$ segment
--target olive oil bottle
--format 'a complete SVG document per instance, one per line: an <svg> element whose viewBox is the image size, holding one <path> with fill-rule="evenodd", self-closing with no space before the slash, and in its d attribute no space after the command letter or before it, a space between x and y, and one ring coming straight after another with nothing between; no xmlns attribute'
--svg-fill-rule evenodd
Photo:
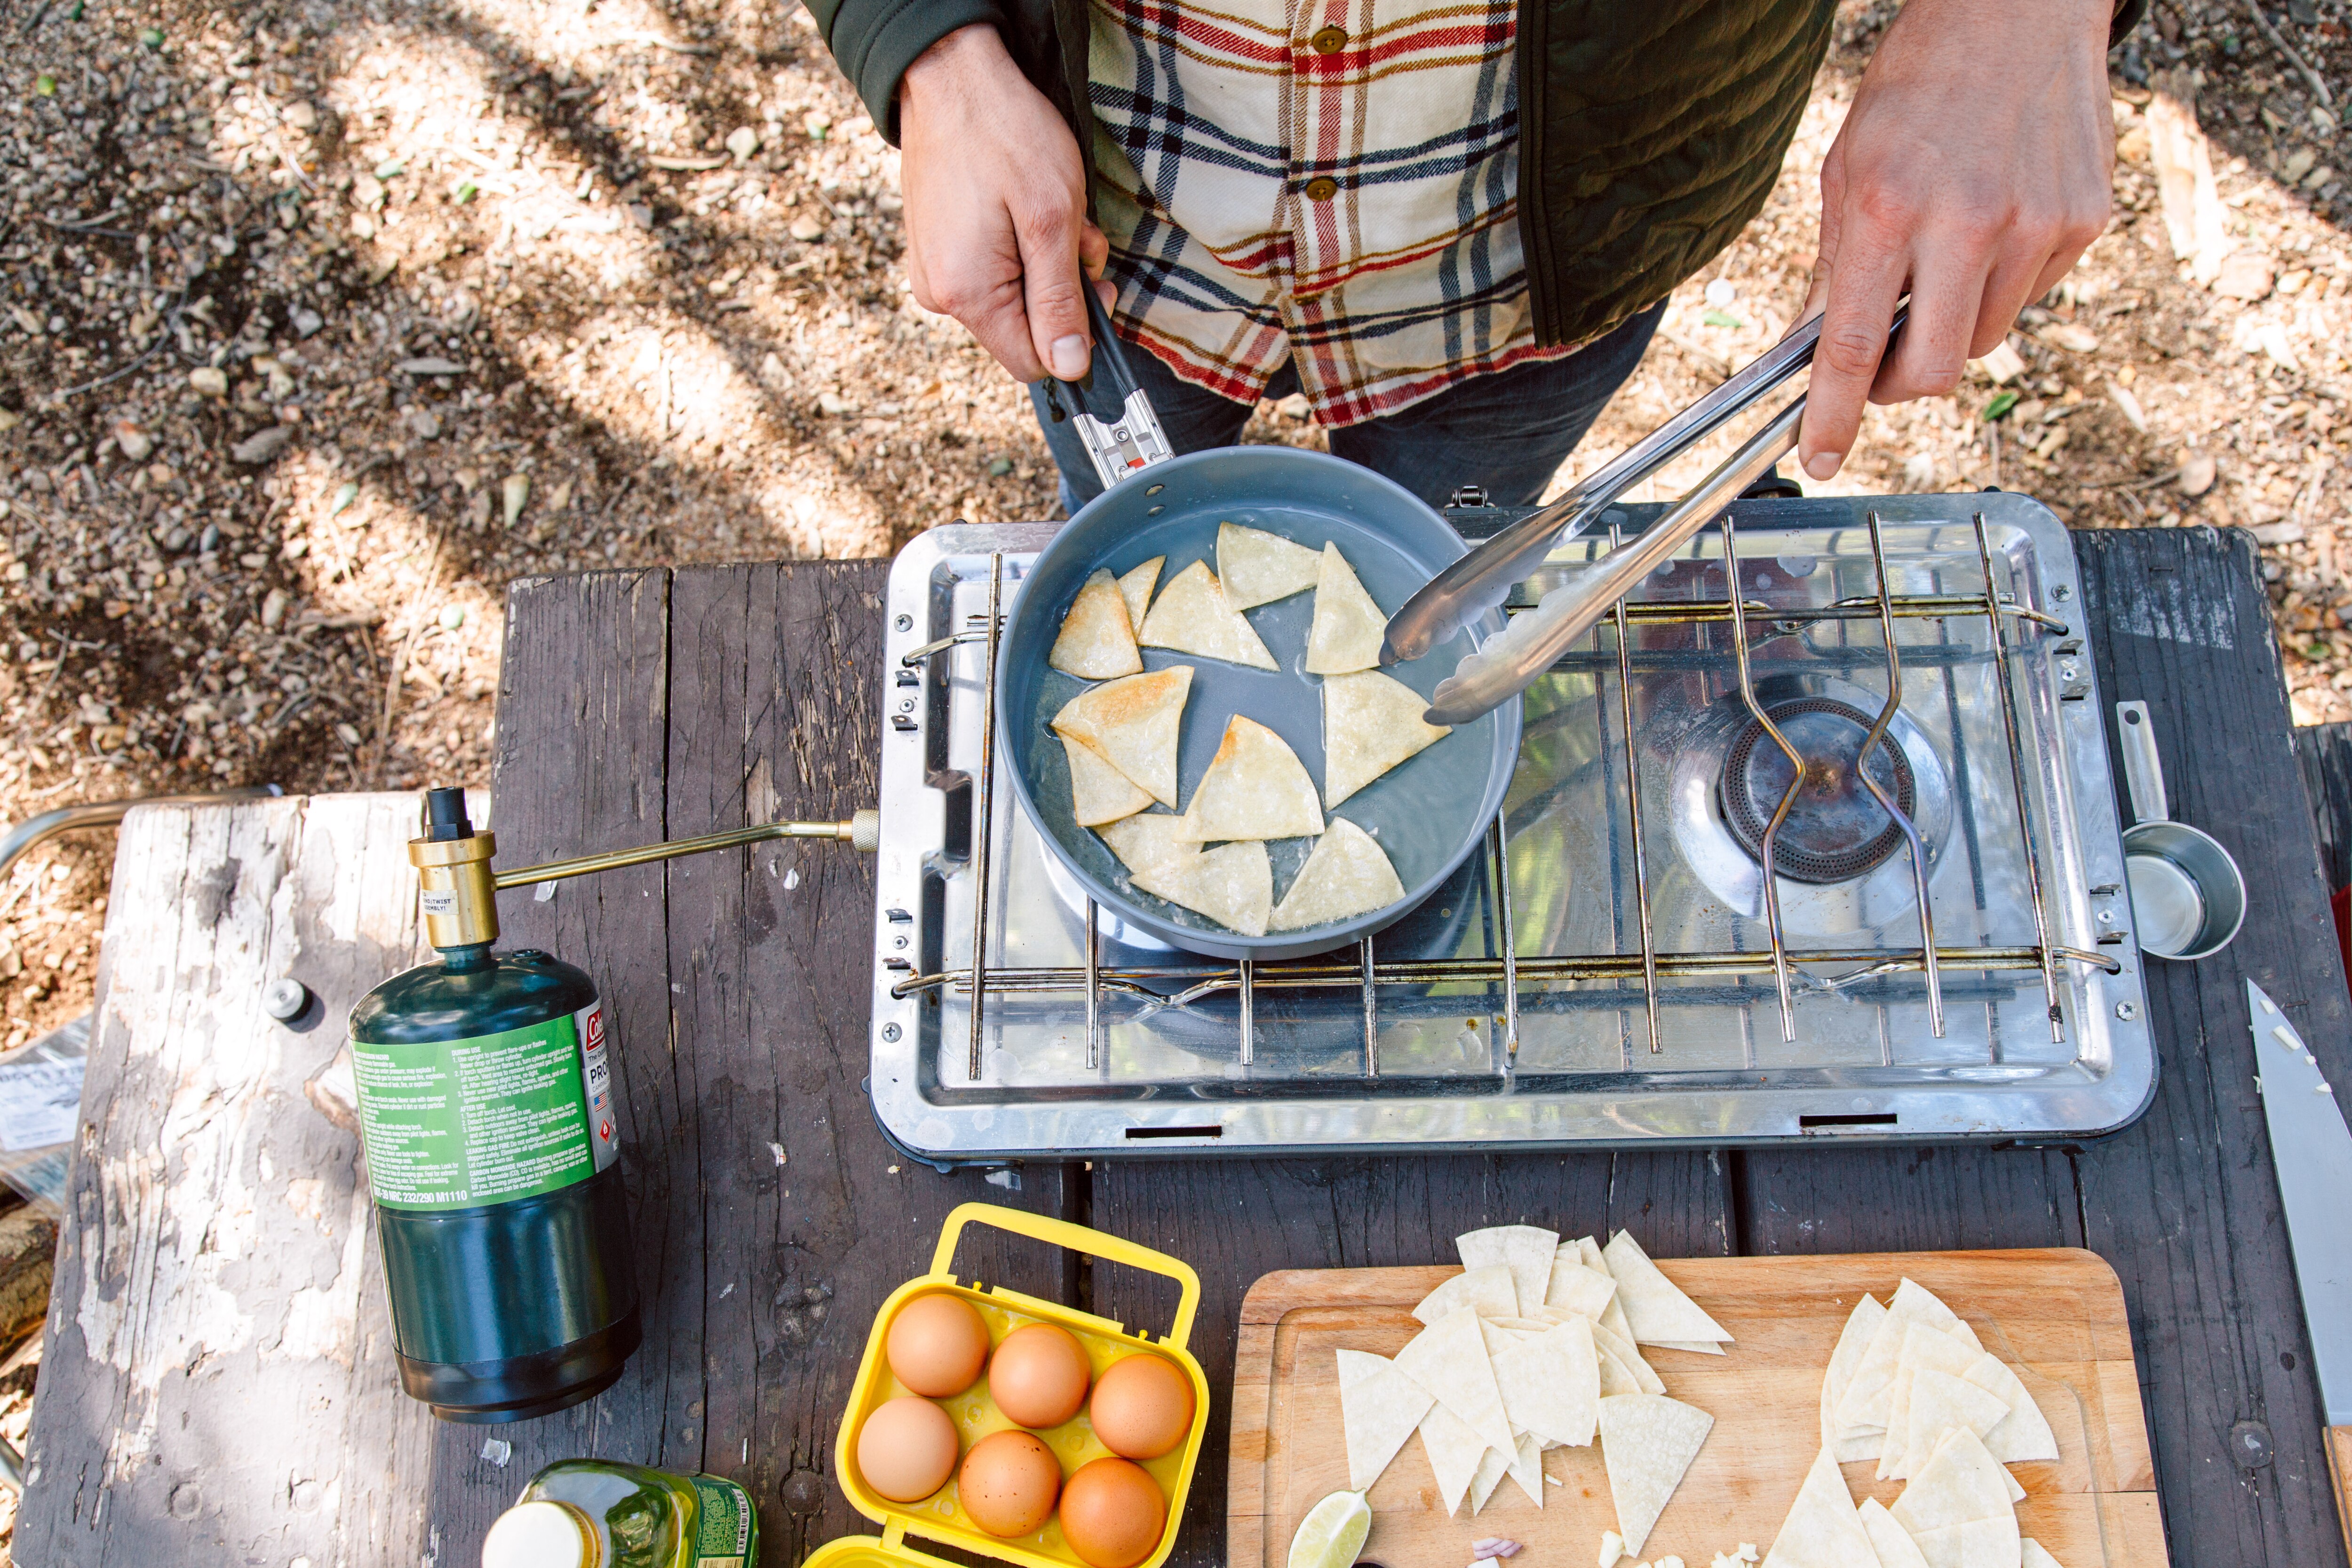
<svg viewBox="0 0 2352 1568"><path fill-rule="evenodd" d="M440 958L390 978L362 998L350 1016L350 1042L363 1144L383 1252L399 1371L405 1391L450 1421L493 1424L545 1415L587 1399L615 1382L641 1338L634 1251L618 1156L618 1130L603 1005L590 974L541 951L497 952L491 835L474 832L460 788L428 791L425 836L410 843L427 936Z"/></svg>
<svg viewBox="0 0 2352 1568"><path fill-rule="evenodd" d="M757 1559L756 1520L749 1493L734 1482L706 1475L684 1476L608 1460L575 1459L555 1462L533 1476L513 1507L494 1522L484 1542L481 1568L746 1568Z"/></svg>

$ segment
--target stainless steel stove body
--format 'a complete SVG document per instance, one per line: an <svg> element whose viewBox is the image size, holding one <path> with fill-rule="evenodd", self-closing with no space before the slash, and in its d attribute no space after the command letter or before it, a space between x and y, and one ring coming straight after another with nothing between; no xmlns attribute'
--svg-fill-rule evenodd
<svg viewBox="0 0 2352 1568"><path fill-rule="evenodd" d="M2067 1140L2116 1129L2146 1107L2156 1073L2095 674L2082 637L2076 566L2063 526L2025 497L1980 495L1739 503L1728 529L1710 527L1528 692L1519 772L1488 845L1437 897L1371 942L1318 959L1242 966L1152 945L1068 883L982 756L991 664L990 601L1008 609L1050 525L941 528L910 543L891 572L870 1091L883 1127L908 1150L940 1162L1058 1154L1449 1150L1832 1140ZM1610 533L1573 542L1514 598L1525 604L1612 545ZM1611 514L1620 539L1660 510L1628 506ZM1727 594L1727 551L1743 592Z"/></svg>

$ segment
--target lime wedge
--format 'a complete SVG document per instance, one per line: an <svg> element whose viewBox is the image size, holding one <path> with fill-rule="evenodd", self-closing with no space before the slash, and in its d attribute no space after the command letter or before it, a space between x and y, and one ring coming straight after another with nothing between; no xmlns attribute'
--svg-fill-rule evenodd
<svg viewBox="0 0 2352 1568"><path fill-rule="evenodd" d="M1302 1521L1291 1542L1286 1568L1351 1568L1365 1542L1372 1522L1372 1512L1362 1492L1341 1490L1320 1500Z"/></svg>

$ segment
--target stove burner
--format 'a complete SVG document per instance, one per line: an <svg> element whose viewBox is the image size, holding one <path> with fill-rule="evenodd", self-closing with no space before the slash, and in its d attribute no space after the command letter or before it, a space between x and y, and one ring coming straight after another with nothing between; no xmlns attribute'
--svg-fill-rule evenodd
<svg viewBox="0 0 2352 1568"><path fill-rule="evenodd" d="M1836 699L1815 697L1779 703L1768 710L1773 723L1806 760L1805 782L1774 840L1774 868L1778 876L1810 884L1838 883L1862 876L1880 865L1906 842L1904 834L1864 784L1854 763L1874 720L1860 710ZM1793 765L1759 721L1751 719L1728 748L1717 792L1726 823L1751 858L1761 863L1765 831L1790 782ZM1908 818L1916 812L1914 772L1900 748L1883 737L1871 763L1872 776Z"/></svg>

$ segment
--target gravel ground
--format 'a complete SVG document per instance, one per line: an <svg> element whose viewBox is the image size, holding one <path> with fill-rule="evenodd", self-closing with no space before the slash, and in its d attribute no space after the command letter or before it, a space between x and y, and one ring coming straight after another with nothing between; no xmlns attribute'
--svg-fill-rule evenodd
<svg viewBox="0 0 2352 1568"><path fill-rule="evenodd" d="M515 577L614 564L887 553L941 521L1050 516L1053 474L1020 394L952 322L922 314L906 293L896 164L797 10L743 0L470 0L111 4L107 0L4 0L0 133L0 815L139 793L272 784L298 791L486 782L503 590ZM2261 0L2263 19L2328 86L2333 107L2258 28L2247 0L2160 0L2112 79L2120 153L2113 224L2086 259L1956 396L1873 413L1839 492L2021 488L2079 526L2252 525L2264 544L2299 721L2352 718L2352 560L2341 565L2352 390L2352 48L2346 0ZM1678 293L1661 342L1576 462L1592 466L1766 345L1798 309L1814 242L1817 171L1890 5L1852 4L1770 208L1737 247ZM0 1044L14 1045L87 1007L110 843L95 834L28 858L0 892ZM2158 190L2170 140L2151 90L2170 88L2211 137L2218 272L2175 258ZM1248 438L1320 444L1302 408L1265 405Z"/></svg>

